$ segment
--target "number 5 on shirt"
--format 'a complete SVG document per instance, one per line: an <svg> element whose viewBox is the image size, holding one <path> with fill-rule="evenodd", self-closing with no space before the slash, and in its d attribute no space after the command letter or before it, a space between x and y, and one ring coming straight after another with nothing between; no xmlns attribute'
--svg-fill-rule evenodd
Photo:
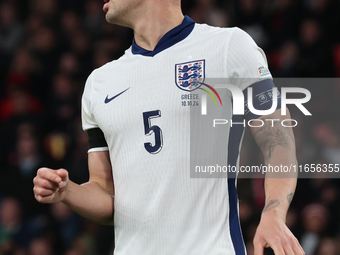
<svg viewBox="0 0 340 255"><path fill-rule="evenodd" d="M147 151L151 154L156 154L160 152L162 148L163 144L162 131L159 126L155 125L151 126L151 119L161 117L161 112L160 110L156 110L154 111L144 112L143 115L144 125L145 135L150 136L153 132L155 136L155 143L152 147L152 145L150 142L144 143L144 146Z"/></svg>

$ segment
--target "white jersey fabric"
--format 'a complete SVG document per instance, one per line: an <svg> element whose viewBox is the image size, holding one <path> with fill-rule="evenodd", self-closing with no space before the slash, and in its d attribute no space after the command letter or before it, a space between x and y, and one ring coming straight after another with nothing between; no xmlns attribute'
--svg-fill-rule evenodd
<svg viewBox="0 0 340 255"><path fill-rule="evenodd" d="M238 205L235 184L235 179L200 179L190 178L189 168L190 146L190 137L186 131L190 129L190 107L182 107L181 96L187 93L176 85L176 65L204 60L205 78L254 78L252 83L271 78L270 73L260 73L267 65L265 55L248 34L238 28L219 28L194 23L186 16L182 25L165 35L166 40L161 40L154 52L148 52L134 45L128 49L122 57L93 71L87 81L82 100L82 121L84 130L100 128L103 132L109 148L94 148L89 151L109 150L112 167L115 191L114 212L115 246L114 255L200 255L204 254L215 255L244 255L245 251L238 218ZM236 150L234 161L238 162L241 138L229 145ZM236 83L242 90L251 84L250 80ZM150 142L152 147L158 145L155 151L148 151L146 144ZM158 132L159 140L155 141Z"/></svg>

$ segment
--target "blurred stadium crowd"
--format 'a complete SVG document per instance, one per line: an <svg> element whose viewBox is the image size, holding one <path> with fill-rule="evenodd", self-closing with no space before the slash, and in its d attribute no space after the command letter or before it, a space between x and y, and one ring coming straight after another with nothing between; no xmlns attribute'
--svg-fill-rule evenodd
<svg viewBox="0 0 340 255"><path fill-rule="evenodd" d="M94 224L76 215L61 203L50 205L41 205L34 200L32 180L38 168L44 166L69 169L71 180L80 183L88 180L87 159L87 134L81 130L80 111L80 101L86 78L93 69L121 56L131 44L133 35L131 30L106 23L102 9L103 2L99 0L1 0L0 5L0 201L0 255L107 255L112 251L113 229ZM274 77L340 77L340 1L336 0L182 0L183 11L199 23L206 23L216 26L237 26L247 31L266 52L270 68ZM300 241L307 255L340 255L340 183L338 179L300 179L295 196L287 216L287 224ZM292 115L299 120L299 125L294 129L299 163L340 163L340 84L311 88L313 100L310 111L314 114L312 118L303 118L292 108ZM263 179L240 179L239 183L240 211L241 223L246 244L249 255L253 255L252 240L264 203ZM261 156L248 132L245 137L242 153L242 163L246 165L260 164Z"/></svg>

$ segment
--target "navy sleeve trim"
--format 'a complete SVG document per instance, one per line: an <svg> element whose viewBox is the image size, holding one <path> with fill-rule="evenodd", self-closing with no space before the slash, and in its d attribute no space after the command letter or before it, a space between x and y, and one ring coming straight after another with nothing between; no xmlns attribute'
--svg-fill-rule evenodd
<svg viewBox="0 0 340 255"><path fill-rule="evenodd" d="M267 79L262 81L255 83L250 86L253 89L252 98L254 108L258 110L267 110L271 108L273 103L273 89L275 86L272 79ZM248 89L245 89L243 92L245 100L245 115L244 117L247 121L256 119L260 117L262 117L253 113L249 111L248 106ZM281 108L281 96L279 92L278 93L276 110Z"/></svg>
<svg viewBox="0 0 340 255"><path fill-rule="evenodd" d="M88 136L89 149L105 147L109 147L108 146L103 133L101 129L97 128L95 128L87 130Z"/></svg>

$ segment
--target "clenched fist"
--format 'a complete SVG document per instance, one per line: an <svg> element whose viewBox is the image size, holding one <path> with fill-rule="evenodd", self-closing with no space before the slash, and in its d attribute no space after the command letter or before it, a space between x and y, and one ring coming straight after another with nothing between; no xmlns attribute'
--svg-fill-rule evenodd
<svg viewBox="0 0 340 255"><path fill-rule="evenodd" d="M33 179L34 187L33 189L36 200L41 203L53 203L62 201L65 197L69 180L68 176L68 172L64 169L54 170L47 168L40 168L37 172L37 176Z"/></svg>

